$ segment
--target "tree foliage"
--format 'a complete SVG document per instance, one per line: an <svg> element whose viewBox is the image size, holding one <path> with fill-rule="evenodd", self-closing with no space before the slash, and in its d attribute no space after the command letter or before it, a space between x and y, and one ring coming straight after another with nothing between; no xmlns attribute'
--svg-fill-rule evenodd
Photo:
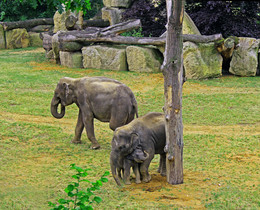
<svg viewBox="0 0 260 210"><path fill-rule="evenodd" d="M31 19L35 18L52 17L54 13L56 10L55 5L55 1L41 0L42 1L34 0L29 1L11 0L1 0L0 3L0 21L14 21Z"/></svg>
<svg viewBox="0 0 260 210"><path fill-rule="evenodd" d="M208 35L222 33L224 37L232 36L246 36L259 38L260 16L260 3L256 1L202 1L186 0L186 11L191 17L203 35ZM138 18L142 21L143 34L146 36L150 35L155 36L159 36L167 29L165 28L166 22L166 5L165 0L158 0L154 1L150 0L138 0L133 3L131 8L127 9L123 14L124 20Z"/></svg>
<svg viewBox="0 0 260 210"><path fill-rule="evenodd" d="M225 37L232 36L230 35L243 37L241 36L260 38L259 27L260 29L260 3L256 1L199 1L195 4L193 0L186 0L186 11L194 21L196 25L199 29L201 33L206 35L220 33Z"/></svg>
<svg viewBox="0 0 260 210"><path fill-rule="evenodd" d="M132 6L123 13L123 18L124 20L133 19L140 19L142 24L142 33L146 36L147 36L151 35L156 37L161 35L167 29L165 28L166 22L166 4L165 0L158 0L156 4L152 4L150 0L139 0L133 2Z"/></svg>
<svg viewBox="0 0 260 210"><path fill-rule="evenodd" d="M52 17L57 10L61 13L63 10L63 4L66 10L79 11L83 11L85 20L92 17L102 8L103 4L103 0L0 0L0 21L12 21L25 20L37 18Z"/></svg>

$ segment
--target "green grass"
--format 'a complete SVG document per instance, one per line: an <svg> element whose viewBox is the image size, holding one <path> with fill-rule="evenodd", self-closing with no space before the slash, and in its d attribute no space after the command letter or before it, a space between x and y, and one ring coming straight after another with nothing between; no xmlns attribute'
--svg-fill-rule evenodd
<svg viewBox="0 0 260 210"><path fill-rule="evenodd" d="M70 143L73 137L78 110L75 104L67 108L65 117L59 120L52 117L50 113L50 102L57 83L61 77L104 76L120 80L132 89L137 99L140 116L151 111L161 112L164 104L163 75L155 74L124 72L116 72L105 70L79 69L72 69L64 67L45 61L44 53L36 48L15 50L0 50L0 159L1 163L0 172L0 209L48 209L48 201L56 202L58 198L64 197L64 189L71 180L70 164L75 163L80 167L93 169L89 172L89 179L95 181L106 171L110 171L109 161L110 145L113 133L107 124L95 121L95 130L96 136L102 148L96 151L90 150L90 144L84 132L82 138L84 144L76 145ZM260 106L260 77L240 77L228 76L215 79L199 81L189 80L184 84L183 93L184 153L184 184L176 186L170 185L156 173L159 157L155 157L150 167L152 178L151 183L122 187L117 187L111 175L98 194L104 201L95 209L175 209L182 208L237 209L259 209L259 172Z"/></svg>

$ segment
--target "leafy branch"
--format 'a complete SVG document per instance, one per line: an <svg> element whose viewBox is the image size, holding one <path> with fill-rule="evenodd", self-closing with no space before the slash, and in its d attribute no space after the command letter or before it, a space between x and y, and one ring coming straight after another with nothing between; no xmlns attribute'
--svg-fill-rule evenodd
<svg viewBox="0 0 260 210"><path fill-rule="evenodd" d="M84 178L88 175L88 172L90 169L82 169L82 168L75 165L76 164L70 164L71 168L69 169L76 170L76 174L72 175L73 176L71 177L77 181L71 183L66 187L64 191L66 192L69 199L66 199L62 198L58 200L59 205L57 205L51 202L49 202L49 206L54 208L51 209L53 210L57 210L66 209L64 210L72 209L76 209L89 210L93 209L91 205L95 202L99 204L102 200L100 197L95 195L93 191L99 190L102 185L102 183L108 182L108 178L104 177L109 175L109 172L107 171L102 175L100 179L95 182L91 182L87 179ZM80 185L82 182L86 182L91 184L92 185L85 190L80 190Z"/></svg>

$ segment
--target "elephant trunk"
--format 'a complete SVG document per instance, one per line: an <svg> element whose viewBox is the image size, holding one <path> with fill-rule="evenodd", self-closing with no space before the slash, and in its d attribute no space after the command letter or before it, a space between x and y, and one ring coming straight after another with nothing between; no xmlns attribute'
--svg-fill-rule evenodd
<svg viewBox="0 0 260 210"><path fill-rule="evenodd" d="M120 180L117 173L117 166L118 168L117 163L117 159L114 153L112 152L111 151L110 158L110 162L111 170L113 177L117 184L117 185L121 186Z"/></svg>
<svg viewBox="0 0 260 210"><path fill-rule="evenodd" d="M148 159L149 157L149 153L144 150L143 153L144 151L145 156L139 156L137 159L136 157L134 158L135 162L140 163L141 163Z"/></svg>
<svg viewBox="0 0 260 210"><path fill-rule="evenodd" d="M62 105L59 100L57 100L54 96L51 103L51 112L54 117L59 119L63 117L65 114L65 106ZM58 112L58 105L61 104L61 110L59 114Z"/></svg>

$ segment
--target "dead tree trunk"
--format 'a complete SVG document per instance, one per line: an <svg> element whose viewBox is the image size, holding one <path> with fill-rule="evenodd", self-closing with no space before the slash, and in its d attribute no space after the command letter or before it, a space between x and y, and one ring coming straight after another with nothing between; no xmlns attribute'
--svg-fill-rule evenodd
<svg viewBox="0 0 260 210"><path fill-rule="evenodd" d="M94 27L93 29L92 27L84 31L76 31L64 32L59 35L61 42L79 42L88 43L103 42L121 44L145 45L147 45L164 46L166 42L166 38L164 37L132 37L116 36L115 34L105 35L104 34L101 30ZM206 36L204 35L196 35L184 34L183 37L183 41L190 41L196 43L204 43L213 42L217 40L222 39L222 35L220 34Z"/></svg>
<svg viewBox="0 0 260 210"><path fill-rule="evenodd" d="M0 22L0 24L2 24L5 31L6 31L18 28L24 28L28 30L29 29L39 25L54 25L54 21L53 18L37 18L39 19L34 19L22 21L8 22Z"/></svg>
<svg viewBox="0 0 260 210"><path fill-rule="evenodd" d="M182 51L183 45L182 30L184 10L184 0L167 0L167 15L168 21L167 26L166 45L164 61L163 65L164 85L165 103L164 108L166 124L166 144L165 148L166 156L167 180L170 184L179 184L183 183L183 134L182 111L182 97L183 75L183 60Z"/></svg>
<svg viewBox="0 0 260 210"><path fill-rule="evenodd" d="M83 23L83 27L84 29L88 27L102 27L100 28L108 27L110 24L111 23L107 20L101 19L97 19L95 20L84 20Z"/></svg>

